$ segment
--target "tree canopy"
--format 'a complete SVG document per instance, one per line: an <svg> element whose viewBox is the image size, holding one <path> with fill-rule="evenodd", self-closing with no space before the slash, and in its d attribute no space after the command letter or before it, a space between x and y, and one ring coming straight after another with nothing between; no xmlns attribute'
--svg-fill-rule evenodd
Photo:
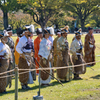
<svg viewBox="0 0 100 100"><path fill-rule="evenodd" d="M66 9L74 13L76 15L73 15L78 17L78 19L80 19L82 29L84 29L85 23L85 21L89 15L95 11L99 10L99 6L100 0L69 0L64 7L64 11ZM65 1L66 3L66 0Z"/></svg>
<svg viewBox="0 0 100 100"><path fill-rule="evenodd" d="M0 0L0 9L2 10L3 14L3 18L4 28L6 29L8 26L8 12L13 11L17 11L25 5L21 5L17 3L19 2L16 0Z"/></svg>
<svg viewBox="0 0 100 100"><path fill-rule="evenodd" d="M54 0L56 1L52 0L37 0L31 1L33 0L26 0L28 1L28 5L23 9L24 11L24 12L28 13L33 16L33 18L34 22L35 22L41 26L43 30L44 28L46 25L46 24L51 17L58 13L59 13L59 11L63 3L63 0ZM25 3L27 2L22 2Z"/></svg>

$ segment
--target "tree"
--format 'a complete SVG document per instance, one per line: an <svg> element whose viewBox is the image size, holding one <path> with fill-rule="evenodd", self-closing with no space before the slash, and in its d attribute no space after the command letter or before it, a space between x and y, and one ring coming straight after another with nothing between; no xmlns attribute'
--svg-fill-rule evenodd
<svg viewBox="0 0 100 100"><path fill-rule="evenodd" d="M74 13L78 18L79 19L80 19L81 28L84 29L85 23L85 21L89 15L95 11L99 10L99 4L100 0L69 0L66 4L65 8L64 6L64 11L66 9ZM66 0L64 1L66 2Z"/></svg>
<svg viewBox="0 0 100 100"><path fill-rule="evenodd" d="M8 14L9 18L8 20L10 25L14 28L12 29L15 29L19 27L24 28L26 24L33 24L34 22L32 16L31 16L28 14L24 14L22 10L20 10L17 12ZM27 19L28 19L28 20L27 21Z"/></svg>
<svg viewBox="0 0 100 100"><path fill-rule="evenodd" d="M64 0L35 0L34 2L31 0L29 0L27 3L29 4L23 9L24 11L24 12L28 13L33 16L33 18L34 22L35 22L40 25L43 30L46 26L46 24L51 17L58 13L62 5L63 1ZM29 2L30 1L30 4Z"/></svg>
<svg viewBox="0 0 100 100"><path fill-rule="evenodd" d="M71 15L71 12L67 13L66 13L62 10L57 14L56 14L52 17L50 19L47 24L49 26L55 25L56 27L56 29L61 28L62 28L66 25L71 26L72 21L75 20Z"/></svg>
<svg viewBox="0 0 100 100"><path fill-rule="evenodd" d="M3 18L4 28L5 30L8 26L8 12L11 11L18 11L18 9L20 9L23 5L18 4L18 1L16 0L0 0L0 7L3 13Z"/></svg>

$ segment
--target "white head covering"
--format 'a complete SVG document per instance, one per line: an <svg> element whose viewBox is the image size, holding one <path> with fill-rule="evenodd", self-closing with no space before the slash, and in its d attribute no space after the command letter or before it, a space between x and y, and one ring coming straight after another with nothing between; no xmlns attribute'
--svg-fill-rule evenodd
<svg viewBox="0 0 100 100"><path fill-rule="evenodd" d="M54 32L54 28L52 27L47 27L47 30L50 30L50 34L54 35L55 33Z"/></svg>

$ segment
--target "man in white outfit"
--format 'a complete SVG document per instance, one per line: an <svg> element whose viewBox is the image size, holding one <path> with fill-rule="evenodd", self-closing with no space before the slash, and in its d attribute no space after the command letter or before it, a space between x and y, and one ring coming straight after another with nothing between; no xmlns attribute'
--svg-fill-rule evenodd
<svg viewBox="0 0 100 100"><path fill-rule="evenodd" d="M29 69L34 66L32 66L33 64L32 65L33 62L32 58L32 54L34 51L33 43L30 38L30 37L32 33L32 29L31 26L25 26L25 28L26 28L24 32L25 32L25 35L22 37L20 39L16 47L16 50L20 55L18 67L20 69ZM30 89L30 86L29 88L28 84L32 84L33 83L33 79L31 74L29 71L28 73L20 74L19 75L19 79L21 83L22 89ZM25 71L21 71L19 72L23 72Z"/></svg>

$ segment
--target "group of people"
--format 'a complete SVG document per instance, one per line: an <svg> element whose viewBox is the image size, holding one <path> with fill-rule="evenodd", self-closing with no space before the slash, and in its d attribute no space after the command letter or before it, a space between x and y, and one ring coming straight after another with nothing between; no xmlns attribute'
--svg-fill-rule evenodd
<svg viewBox="0 0 100 100"><path fill-rule="evenodd" d="M15 66L19 68L19 80L23 89L29 89L31 88L27 85L29 84L33 84L36 79L36 75L38 75L40 78L40 82L41 86L49 86L53 84L50 84L51 79L53 79L55 78L54 74L54 70L50 69L46 70L45 69L41 70L40 75L38 68L48 68L57 67L57 71L56 69L57 75L57 79L62 82L67 82L72 80L72 74L74 74L74 79L81 79L80 74L84 74L86 71L86 66L93 66L95 63L95 40L93 36L93 30L90 26L88 29L89 30L88 34L85 36L85 40L84 47L81 38L81 36L82 34L80 29L76 28L74 32L75 33L75 37L72 40L70 47L67 39L67 36L69 32L69 27L67 26L63 27L65 28L59 29L57 31L57 36L54 40L53 36L54 34L54 29L51 27L46 28L42 30L38 28L37 28L36 32L37 34L37 38L34 40L32 39L33 35L33 29L32 25L26 25L24 30L20 28L18 28L16 32L18 37L15 43L11 37L12 35L12 31L11 27L8 27L7 30L4 30L3 33L0 33L0 40L1 38L0 47L0 73L2 73L15 68ZM0 78L0 93L6 93L6 88L9 84L9 87L11 87L11 77L6 77L4 78ZM4 74L0 75L0 77L11 74L13 73L6 73L8 74ZM66 67L68 66L74 66L76 65L80 65L76 67ZM37 69L33 71L31 71L27 70L30 69ZM85 63L89 63L90 62L94 62L86 65L85 64ZM83 46L84 48L84 56L83 53ZM62 68L60 67L65 67L65 68L60 69Z"/></svg>

